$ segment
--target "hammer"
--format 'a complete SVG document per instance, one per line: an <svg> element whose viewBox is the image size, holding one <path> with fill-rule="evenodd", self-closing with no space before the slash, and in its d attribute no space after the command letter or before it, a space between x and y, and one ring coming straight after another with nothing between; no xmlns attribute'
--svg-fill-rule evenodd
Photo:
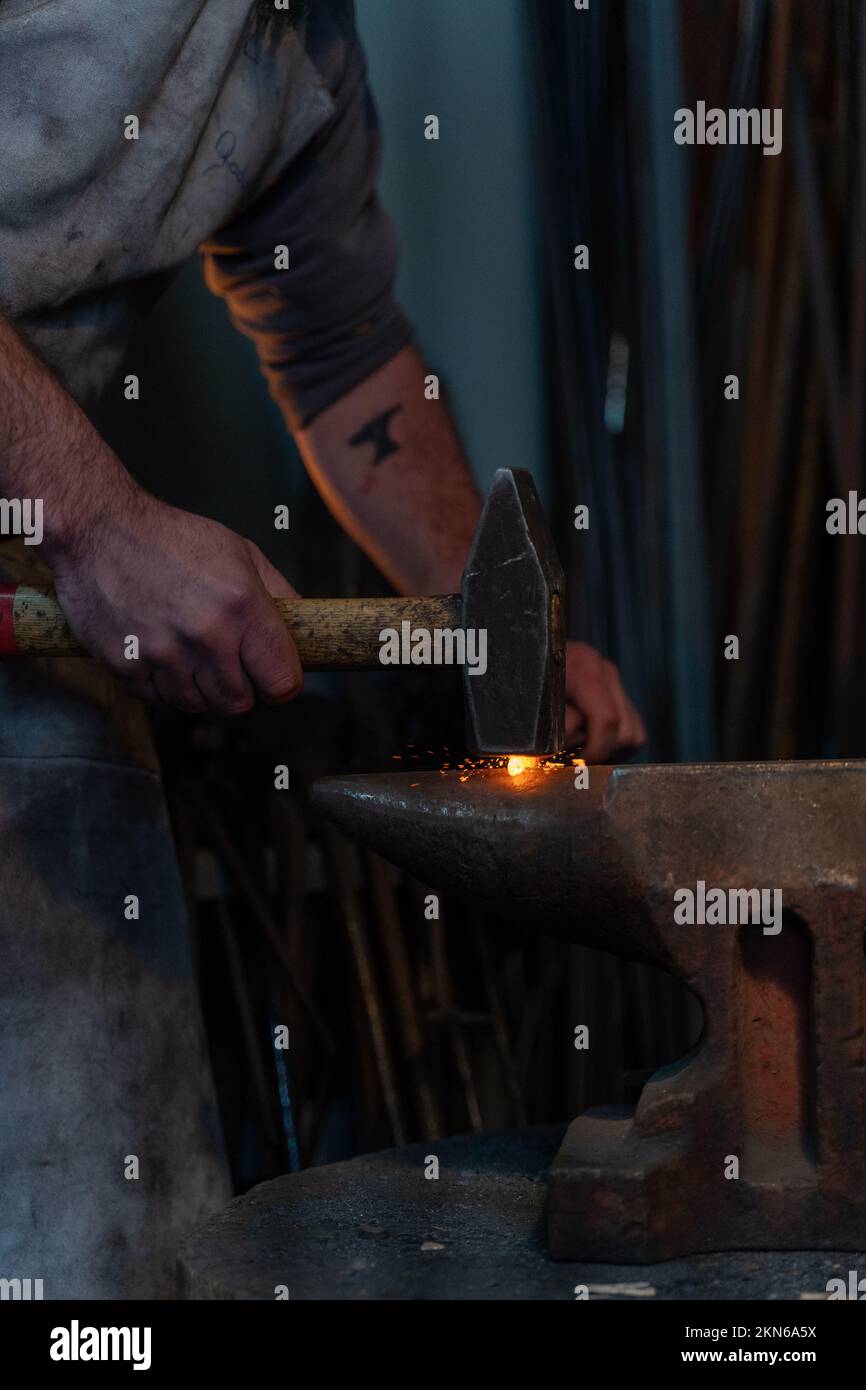
<svg viewBox="0 0 866 1390"><path fill-rule="evenodd" d="M563 574L530 472L503 468L496 473L478 525L458 595L361 599L274 599L293 639L303 668L311 671L383 669L386 637L399 654L399 664L426 664L424 634L428 634L429 659L451 665L462 659L468 748L476 753L544 755L561 751L564 741L564 631L562 609ZM87 654L72 634L53 589L0 584L0 655L82 656ZM474 664L464 660L468 651L475 659Z"/></svg>

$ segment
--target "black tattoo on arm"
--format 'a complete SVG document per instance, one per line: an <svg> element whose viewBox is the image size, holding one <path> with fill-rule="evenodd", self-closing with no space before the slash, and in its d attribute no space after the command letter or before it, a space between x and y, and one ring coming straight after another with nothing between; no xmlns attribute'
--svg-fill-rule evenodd
<svg viewBox="0 0 866 1390"><path fill-rule="evenodd" d="M398 404L380 415L372 419L348 440L349 446L358 447L370 443L374 449L372 463L377 464L390 455L398 451L400 446L389 435L389 424L393 416L401 410L402 406Z"/></svg>

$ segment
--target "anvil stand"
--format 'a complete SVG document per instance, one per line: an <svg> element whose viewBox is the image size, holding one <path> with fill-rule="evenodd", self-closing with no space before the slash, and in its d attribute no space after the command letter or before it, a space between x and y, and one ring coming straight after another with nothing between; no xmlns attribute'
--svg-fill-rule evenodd
<svg viewBox="0 0 866 1390"><path fill-rule="evenodd" d="M231 1247L249 1240L249 1219L280 1243L263 1212L294 1185L286 1243L310 1240L309 1196L327 1189L367 1243L402 1234L401 1249L359 1258L353 1287L332 1268L333 1297L572 1297L573 1282L650 1288L665 1297L763 1297L818 1293L860 1260L866 1247L864 981L866 763L764 763L591 769L589 789L576 790L567 768L512 779L503 773L382 775L320 784L319 806L350 833L438 889L459 894L504 917L669 970L693 990L705 1008L705 1032L693 1052L651 1077L635 1110L596 1108L575 1119L556 1153L557 1131L540 1130L415 1146L268 1183L230 1208L237 1216ZM726 888L780 888L786 915L778 936L757 925L676 925L673 893L701 882ZM221 1232L207 1229L185 1253L183 1267L190 1296L270 1296L206 1291L227 1286L204 1277ZM473 1289L493 1254L506 1282L501 1294ZM424 1150L439 1154L446 1186L422 1182ZM543 1165L550 1160L546 1209L547 1258L538 1241ZM437 1294L445 1263L456 1288ZM392 1293L364 1290L371 1281L393 1285Z"/></svg>

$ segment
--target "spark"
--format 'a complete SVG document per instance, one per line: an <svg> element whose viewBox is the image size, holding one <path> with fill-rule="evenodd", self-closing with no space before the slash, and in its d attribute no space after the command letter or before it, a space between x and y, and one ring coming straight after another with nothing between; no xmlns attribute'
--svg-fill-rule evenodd
<svg viewBox="0 0 866 1390"><path fill-rule="evenodd" d="M517 778L529 772L542 772L546 774L564 768L584 766L584 759L570 753L563 753L554 755L537 757L528 755L494 755L466 757L455 763L444 762L439 770L442 775L452 770L458 772L460 781L464 781L473 774L483 775L496 771L503 771L513 778Z"/></svg>
<svg viewBox="0 0 866 1390"><path fill-rule="evenodd" d="M545 756L517 755L487 755L456 757L443 745L439 756L443 758L439 768L440 775L457 774L459 782L464 783L475 775L484 776L494 772L506 773L518 785L523 785L517 781L526 774L542 772L546 775L564 768L585 767L585 760L577 755L567 752ZM419 760L417 751L409 751L404 754L391 755L396 760L408 761L410 772L416 770ZM413 750L413 745L406 744L405 749ZM410 783L410 787L417 787L419 783ZM435 756L434 750L427 750L430 754Z"/></svg>

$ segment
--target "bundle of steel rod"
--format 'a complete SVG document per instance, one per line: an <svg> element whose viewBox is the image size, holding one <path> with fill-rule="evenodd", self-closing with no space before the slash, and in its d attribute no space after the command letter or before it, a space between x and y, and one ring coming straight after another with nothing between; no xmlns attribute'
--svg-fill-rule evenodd
<svg viewBox="0 0 866 1390"><path fill-rule="evenodd" d="M861 488L866 271L864 267L864 10L849 0L818 5L801 0L731 0L714 7L612 0L576 17L567 6L530 6L538 107L539 220L544 236L552 417L564 545L575 604L573 631L599 643L622 668L650 720L653 758L788 756L859 752L864 669L861 550L856 538L826 536L826 502ZM768 158L756 144L677 145L674 112L701 102L711 108L782 111L782 151ZM627 343L627 383L613 420L609 406L612 355ZM589 532L569 532L570 503L582 499L594 508ZM569 248L580 242L589 246L589 270L575 270ZM739 637L739 659L726 655L726 636ZM736 375L738 395L724 388Z"/></svg>

